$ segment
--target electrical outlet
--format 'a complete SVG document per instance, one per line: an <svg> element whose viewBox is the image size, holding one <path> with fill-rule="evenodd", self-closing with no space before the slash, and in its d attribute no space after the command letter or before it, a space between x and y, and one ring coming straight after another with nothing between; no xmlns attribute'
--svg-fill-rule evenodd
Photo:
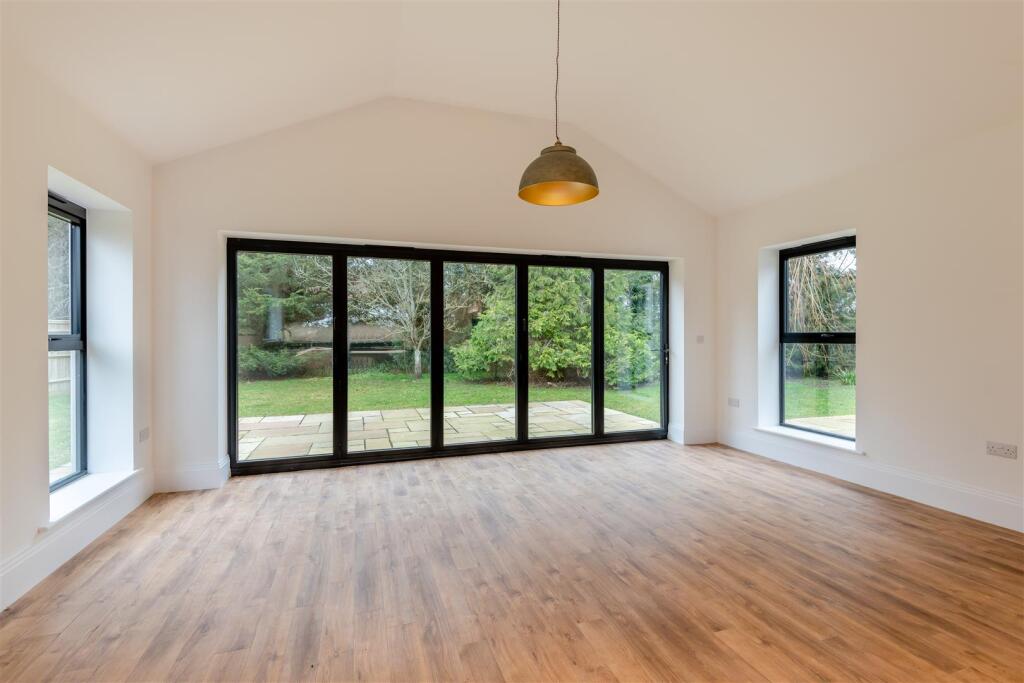
<svg viewBox="0 0 1024 683"><path fill-rule="evenodd" d="M150 427L145 427L139 431L138 435L138 439L139 443L143 443L149 439L150 435Z"/></svg>
<svg viewBox="0 0 1024 683"><path fill-rule="evenodd" d="M696 343L701 344L703 344L705 339L704 335L697 335L696 339Z"/></svg>
<svg viewBox="0 0 1024 683"><path fill-rule="evenodd" d="M728 397L728 404L730 407L737 408L740 406L740 401L738 398L734 398L730 397L729 399Z"/></svg>
<svg viewBox="0 0 1024 683"><path fill-rule="evenodd" d="M1017 446L1013 444L1006 444L988 441L987 444L987 454L993 456L1011 459L1017 459Z"/></svg>

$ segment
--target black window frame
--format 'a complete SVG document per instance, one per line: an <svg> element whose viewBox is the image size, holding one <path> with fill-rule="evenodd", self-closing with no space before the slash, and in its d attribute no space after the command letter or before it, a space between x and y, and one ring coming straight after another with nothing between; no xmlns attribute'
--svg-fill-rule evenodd
<svg viewBox="0 0 1024 683"><path fill-rule="evenodd" d="M669 412L669 299L668 262L661 261L451 250L229 237L226 242L227 270L227 413L231 475L255 474L453 456L660 439L667 439ZM431 420L431 446L347 454L347 420L336 418L347 415L348 357L346 345L334 343L334 453L272 460L238 461L237 306L237 255L241 252L258 252L332 256L334 279L335 340L347 338L348 317L337 313L347 309L347 258L364 256L428 261L431 267L431 367L443 367L443 263L483 263L516 266L516 436L515 440L474 443L444 444L442 436L442 420ZM530 265L590 268L592 276L592 372L591 393L592 433L587 435L532 438L528 437L528 373L519 370L528 366L528 269ZM664 352L659 364L661 376L661 424L657 429L604 433L604 299L603 276L605 269L660 271L661 275L661 346ZM431 373L431 415L443 414L443 374Z"/></svg>
<svg viewBox="0 0 1024 683"><path fill-rule="evenodd" d="M71 327L69 334L47 334L48 351L70 351L77 352L74 405L76 423L77 427L74 448L75 471L49 484L50 493L88 474L87 432L87 389L86 382L87 372L86 351L87 347L86 262L86 209L55 194L48 193L48 214L69 222L71 246L70 263Z"/></svg>
<svg viewBox="0 0 1024 683"><path fill-rule="evenodd" d="M856 345L856 332L791 332L787 330L789 320L788 301L788 261L793 258L851 248L856 249L856 236L853 235L809 243L779 251L779 426L856 442L856 437L825 431L787 423L785 416L785 344L845 344Z"/></svg>

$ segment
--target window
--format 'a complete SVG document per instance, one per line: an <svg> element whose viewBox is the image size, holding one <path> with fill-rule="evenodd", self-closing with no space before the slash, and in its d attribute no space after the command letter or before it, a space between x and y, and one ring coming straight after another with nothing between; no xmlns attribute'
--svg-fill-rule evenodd
<svg viewBox="0 0 1024 683"><path fill-rule="evenodd" d="M49 420L48 437L49 482L51 491L86 473L85 310L84 250L85 242L85 209L51 195L49 206L47 252L48 274L48 387Z"/></svg>
<svg viewBox="0 0 1024 683"><path fill-rule="evenodd" d="M656 262L258 240L230 239L228 243L229 405L230 454L233 474L264 472L436 456L666 437L667 405L667 264Z"/></svg>
<svg viewBox="0 0 1024 683"><path fill-rule="evenodd" d="M853 440L856 435L856 245L854 237L846 237L780 251L780 423L786 426Z"/></svg>

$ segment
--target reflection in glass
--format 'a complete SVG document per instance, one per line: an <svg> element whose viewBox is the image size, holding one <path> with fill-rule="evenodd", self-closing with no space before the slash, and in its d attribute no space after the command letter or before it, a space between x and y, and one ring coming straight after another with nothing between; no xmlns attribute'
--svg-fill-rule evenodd
<svg viewBox="0 0 1024 683"><path fill-rule="evenodd" d="M443 442L449 444L510 440L515 438L515 359L516 337L515 312L515 266L471 263L444 263L445 370Z"/></svg>
<svg viewBox="0 0 1024 683"><path fill-rule="evenodd" d="M529 408L528 425L529 437L536 438L592 434L591 400L592 396L592 271L588 268L544 267L530 266L528 270L529 390Z"/></svg>
<svg viewBox="0 0 1024 683"><path fill-rule="evenodd" d="M47 264L48 268L48 334L68 334L72 332L71 326L72 310L71 269L72 247L71 239L72 225L64 219L50 214L48 220Z"/></svg>
<svg viewBox="0 0 1024 683"><path fill-rule="evenodd" d="M856 344L815 344L783 344L784 418L785 424L815 431L833 434L852 439L856 436L855 396L856 392Z"/></svg>
<svg viewBox="0 0 1024 683"><path fill-rule="evenodd" d="M252 252L238 252L237 273L238 461L244 461L324 455L333 453L333 359L334 329L332 260L330 256Z"/></svg>
<svg viewBox="0 0 1024 683"><path fill-rule="evenodd" d="M662 422L661 370L662 344L662 292L661 273L654 271L605 270L604 331L605 363L604 393L605 407L605 433L660 429Z"/></svg>
<svg viewBox="0 0 1024 683"><path fill-rule="evenodd" d="M430 264L426 261L369 257L349 257L348 262L348 449L350 453L430 446L430 286Z"/></svg>
<svg viewBox="0 0 1024 683"><path fill-rule="evenodd" d="M787 332L855 332L856 316L856 247L842 249L788 258L786 262Z"/></svg>

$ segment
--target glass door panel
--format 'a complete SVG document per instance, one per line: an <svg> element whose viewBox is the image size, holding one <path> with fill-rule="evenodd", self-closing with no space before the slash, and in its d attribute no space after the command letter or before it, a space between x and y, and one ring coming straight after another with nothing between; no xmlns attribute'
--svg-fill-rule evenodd
<svg viewBox="0 0 1024 683"><path fill-rule="evenodd" d="M332 260L331 256L239 251L236 260L237 436L238 462L326 455L333 453L333 360L334 328Z"/></svg>
<svg viewBox="0 0 1024 683"><path fill-rule="evenodd" d="M604 349L605 353L604 386L604 424L606 433L624 432L657 429L662 426L662 361L664 353L662 331L662 276L658 271L608 269L604 276Z"/></svg>
<svg viewBox="0 0 1024 683"><path fill-rule="evenodd" d="M593 434L592 404L592 322L593 282L591 269L553 266L530 266L528 270L528 401L528 431L530 439Z"/></svg>
<svg viewBox="0 0 1024 683"><path fill-rule="evenodd" d="M516 288L515 267L511 265L445 262L443 271L444 285L444 413L443 444L451 444L514 440L516 436L516 388L515 384L516 328Z"/></svg>
<svg viewBox="0 0 1024 683"><path fill-rule="evenodd" d="M430 446L431 405L430 378L431 270L429 261L372 257L349 257L347 261L348 375L348 454Z"/></svg>

